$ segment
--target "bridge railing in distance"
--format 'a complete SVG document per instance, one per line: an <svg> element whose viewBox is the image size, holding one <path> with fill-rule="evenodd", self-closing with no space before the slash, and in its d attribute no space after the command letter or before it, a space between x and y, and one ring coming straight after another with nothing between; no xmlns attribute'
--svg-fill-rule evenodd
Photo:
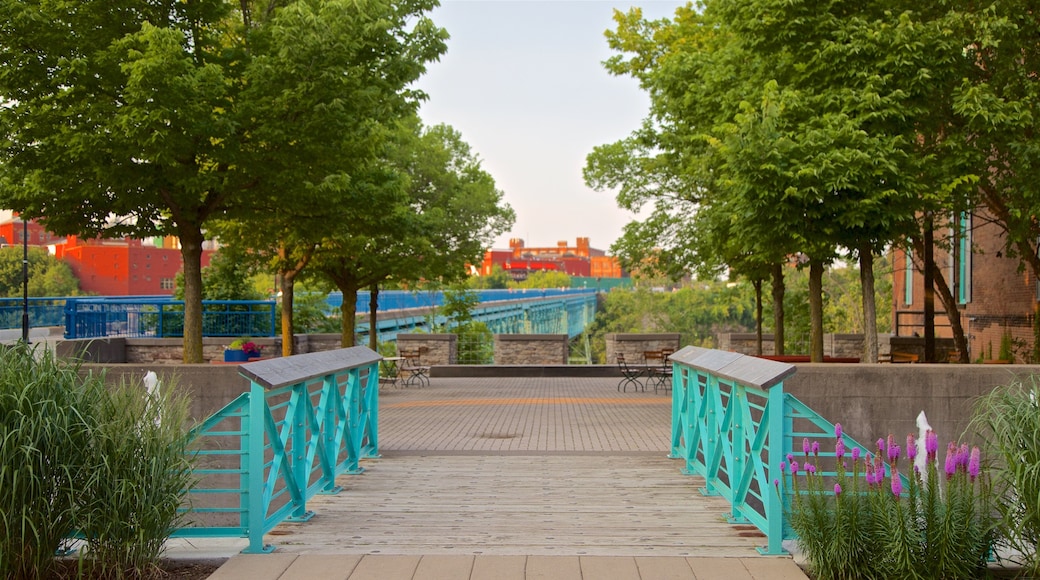
<svg viewBox="0 0 1040 580"><path fill-rule="evenodd" d="M339 490L334 480L339 474L360 474L359 458L378 457L378 363L382 357L363 346L264 360L242 365L239 373L250 380L250 388L195 428L198 485L188 494L189 524L175 531L172 537L243 537L250 541L243 553L264 553L274 549L263 544L263 536L283 521L306 521L315 514L307 510L307 501L316 494L336 494Z"/></svg>
<svg viewBox="0 0 1040 580"><path fill-rule="evenodd" d="M30 325L34 327L59 326L64 325L64 308L66 299L62 297L30 297L27 302L22 298L0 298L0 329L14 329L22 327L22 318L27 306L29 317Z"/></svg>
<svg viewBox="0 0 1040 580"><path fill-rule="evenodd" d="M133 298L120 300L111 298L70 298L65 301L65 339L110 337L155 338L183 336L184 314L184 302L167 298ZM217 337L251 337L274 336L276 328L276 306L274 301L230 300L203 300L202 305L203 335Z"/></svg>
<svg viewBox="0 0 1040 580"><path fill-rule="evenodd" d="M724 497L730 504L729 518L733 523L751 523L767 536L767 546L759 550L767 554L782 554L785 535L783 495L773 482L782 480L780 466L792 449L790 425L786 416L783 380L797 371L795 366L731 352L692 347L683 348L670 356L673 366L673 392L671 456L685 460L684 472L701 476L705 479L704 495Z"/></svg>

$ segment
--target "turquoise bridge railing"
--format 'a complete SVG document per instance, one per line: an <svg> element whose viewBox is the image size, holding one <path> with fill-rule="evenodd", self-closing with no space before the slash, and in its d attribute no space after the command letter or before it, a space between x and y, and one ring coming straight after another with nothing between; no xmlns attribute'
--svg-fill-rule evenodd
<svg viewBox="0 0 1040 580"><path fill-rule="evenodd" d="M672 355L673 379L671 456L685 461L684 472L705 478L704 495L722 496L732 507L727 519L735 523L751 523L767 536L767 544L760 552L773 555L786 553L781 542L794 536L785 519L785 507L790 505L791 475L781 471L781 464L794 454L802 462L802 443L805 438L820 443L821 452L811 458L819 467L819 474L827 478L835 475L835 426L796 398L784 392L784 380L797 370L793 365L735 353L688 346ZM843 440L848 451L858 446L865 458L869 450L843 432Z"/></svg>
<svg viewBox="0 0 1040 580"><path fill-rule="evenodd" d="M473 320L485 323L492 334L568 334L569 338L579 337L595 317L597 296L593 291L575 291L569 294L482 302L472 309ZM444 325L448 319L439 315L430 317L420 309L380 312L377 324L380 342L395 340L398 333L406 333L418 330L429 332L431 322L435 325ZM359 335L364 340L370 332L370 325L367 320L357 325Z"/></svg>
<svg viewBox="0 0 1040 580"><path fill-rule="evenodd" d="M362 473L358 459L378 456L378 364L381 357L364 346L265 360L240 366L240 373L251 381L249 389L196 427L199 484L189 493L189 525L175 531L172 537L244 537L250 541L244 553L268 553L272 548L263 545L263 536L282 521L306 521L314 514L307 510L307 500L318 494L337 494L336 475Z"/></svg>

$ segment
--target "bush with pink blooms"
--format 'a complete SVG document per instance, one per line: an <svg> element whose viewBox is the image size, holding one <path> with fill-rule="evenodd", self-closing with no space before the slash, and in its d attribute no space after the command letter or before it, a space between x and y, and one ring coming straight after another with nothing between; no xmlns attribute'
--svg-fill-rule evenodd
<svg viewBox="0 0 1040 580"><path fill-rule="evenodd" d="M820 454L818 442L803 441L802 457L789 455L781 470L791 476L792 496L786 516L811 571L818 579L977 578L984 572L996 532L992 488L981 469L980 449L949 443L943 465L939 466L938 439L933 431L926 434L924 462L917 457L917 443L912 435L907 435L905 452L893 436L879 440L873 454L855 445L849 452L840 425L835 425L835 453Z"/></svg>

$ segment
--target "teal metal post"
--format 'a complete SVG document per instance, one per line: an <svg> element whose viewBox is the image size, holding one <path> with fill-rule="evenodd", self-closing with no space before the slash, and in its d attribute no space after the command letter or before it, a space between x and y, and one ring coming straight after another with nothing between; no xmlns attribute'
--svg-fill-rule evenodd
<svg viewBox="0 0 1040 580"><path fill-rule="evenodd" d="M244 446L246 468L245 505L246 510L242 517L247 519L246 524L249 546L242 553L267 553L273 551L273 547L264 545L263 540L266 511L264 503L264 488L265 484L264 467L266 407L265 390L255 382L251 382L247 414L242 420L247 422Z"/></svg>
<svg viewBox="0 0 1040 580"><path fill-rule="evenodd" d="M705 486L702 490L702 494L708 496L715 496L719 495L715 485L715 480L717 473L712 467L715 463L716 454L721 453L721 442L719 441L718 422L716 402L721 406L721 398L719 382L718 378L713 375L707 375L707 380L700 403L704 408L704 421L701 430L701 442L700 447L703 451Z"/></svg>
<svg viewBox="0 0 1040 580"><path fill-rule="evenodd" d="M310 466L306 460L306 454L308 440L307 417L309 413L310 402L306 383L298 383L292 386L291 398L292 402L285 419L288 424L291 420L291 432L289 438L291 442L291 451L285 454L285 461L291 461L288 471L293 476L300 497L292 499L294 504L292 512L289 517L289 521L307 521L313 514L308 515L306 507L306 492L310 470Z"/></svg>
<svg viewBox="0 0 1040 580"><path fill-rule="evenodd" d="M740 483L743 478L747 461L747 446L744 421L748 403L746 389L742 384L731 384L729 404L731 443L730 448L732 455L731 465L728 473L730 490L733 495L729 519L730 523L746 523L747 519L743 515L742 507L746 504L746 497L738 497L741 488Z"/></svg>
<svg viewBox="0 0 1040 580"><path fill-rule="evenodd" d="M786 433L790 432L785 406L786 400L784 394L783 381L769 388L767 407L765 418L768 422L768 463L766 467L767 483L773 484L772 494L763 489L764 506L767 524L767 545L765 550L760 550L763 554L778 555L787 553L782 546L785 526L784 521L784 506L785 486L784 476L780 471L780 465L789 449L790 443Z"/></svg>

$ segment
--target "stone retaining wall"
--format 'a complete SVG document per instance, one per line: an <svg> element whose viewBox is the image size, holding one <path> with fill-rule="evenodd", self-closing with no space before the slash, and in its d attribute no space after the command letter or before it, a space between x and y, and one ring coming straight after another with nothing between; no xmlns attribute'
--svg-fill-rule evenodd
<svg viewBox="0 0 1040 580"><path fill-rule="evenodd" d="M406 350L414 351L421 348L425 349L421 357L423 365L445 365L457 363L458 345L458 336L454 334L428 334L416 333L414 334L397 334L397 351Z"/></svg>
<svg viewBox="0 0 1040 580"><path fill-rule="evenodd" d="M627 362L641 362L645 351L655 351L668 349L675 351L679 349L681 337L679 333L638 334L634 333L613 333L605 335L605 346L606 362L613 365L616 361L616 353L622 353Z"/></svg>
<svg viewBox="0 0 1040 580"><path fill-rule="evenodd" d="M496 365L566 365L569 357L569 343L567 334L497 334L494 339L494 360Z"/></svg>

